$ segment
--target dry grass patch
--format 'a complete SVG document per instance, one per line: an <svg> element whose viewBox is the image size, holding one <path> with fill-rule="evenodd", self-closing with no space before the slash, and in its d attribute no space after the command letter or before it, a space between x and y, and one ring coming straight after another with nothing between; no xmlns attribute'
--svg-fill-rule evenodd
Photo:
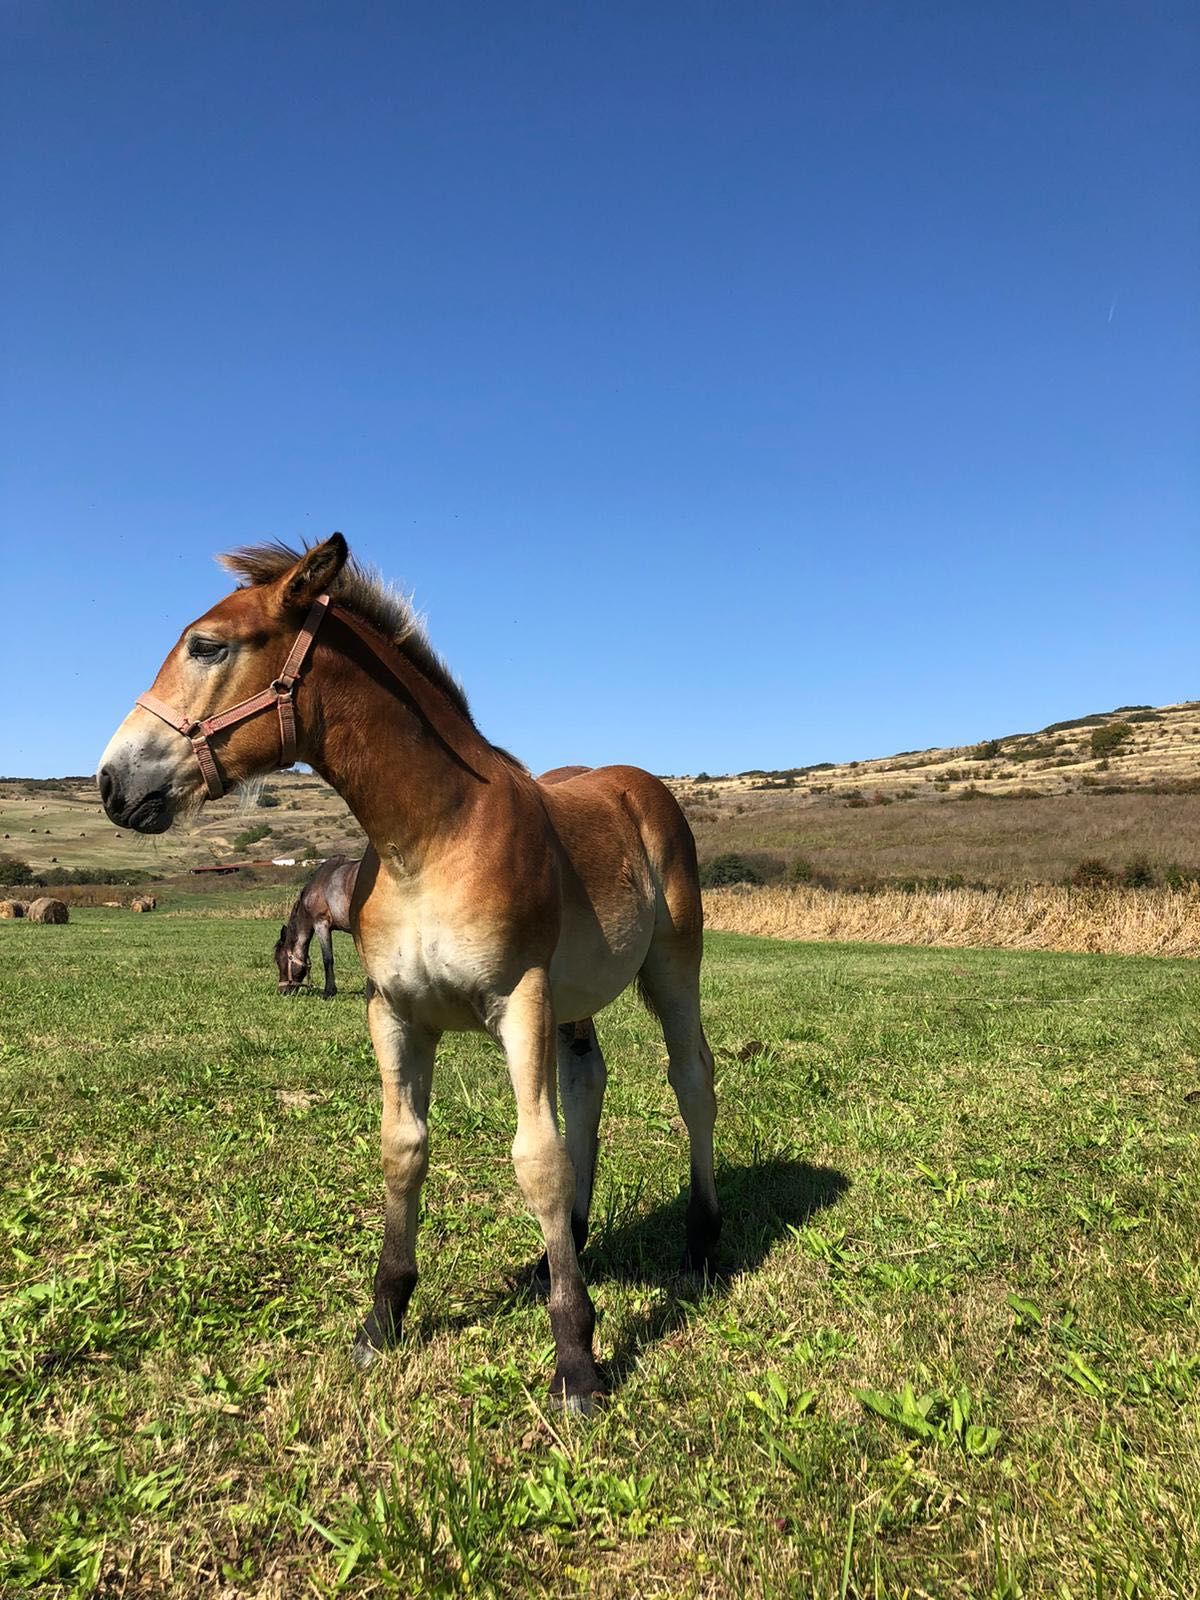
<svg viewBox="0 0 1200 1600"><path fill-rule="evenodd" d="M707 925L723 931L793 940L834 941L1192 957L1200 955L1200 889L1127 891L1084 891L1041 885L1007 890L952 889L910 892L894 890L856 894L803 887L708 890L704 897Z"/></svg>

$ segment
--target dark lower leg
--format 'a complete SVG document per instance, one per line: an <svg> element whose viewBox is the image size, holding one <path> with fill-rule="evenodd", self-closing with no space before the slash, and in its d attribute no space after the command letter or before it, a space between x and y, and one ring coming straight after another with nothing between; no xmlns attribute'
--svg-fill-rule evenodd
<svg viewBox="0 0 1200 1600"><path fill-rule="evenodd" d="M552 1289L549 1314L556 1352L556 1366L550 1385L551 1396L569 1408L584 1411L590 1410L595 1397L604 1392L605 1386L595 1363L593 1352L595 1317L594 1308L577 1268L575 1274L556 1291Z"/></svg>
<svg viewBox="0 0 1200 1600"><path fill-rule="evenodd" d="M406 1229L402 1224L393 1227L390 1217L385 1224L384 1240L374 1280L373 1305L359 1332L356 1343L377 1350L389 1348L399 1341L404 1316L418 1279L416 1263L412 1252L406 1248Z"/></svg>
<svg viewBox="0 0 1200 1600"><path fill-rule="evenodd" d="M691 1183L687 1213L687 1237L685 1265L688 1270L712 1276L716 1269L716 1248L722 1228L722 1216L718 1205L710 1197L710 1187L705 1172L698 1173L694 1161L691 1168Z"/></svg>
<svg viewBox="0 0 1200 1600"><path fill-rule="evenodd" d="M687 1217L687 1238L685 1262L686 1269L712 1276L716 1269L716 1249L722 1221L715 1185L713 1139L716 1111L711 1051L698 1028L695 1036L675 1044L668 1038L671 1055L670 1077L690 1138L690 1190Z"/></svg>
<svg viewBox="0 0 1200 1600"><path fill-rule="evenodd" d="M322 957L325 981L324 986L324 998L333 998L336 994L332 942L332 932L329 927L319 924L316 931Z"/></svg>

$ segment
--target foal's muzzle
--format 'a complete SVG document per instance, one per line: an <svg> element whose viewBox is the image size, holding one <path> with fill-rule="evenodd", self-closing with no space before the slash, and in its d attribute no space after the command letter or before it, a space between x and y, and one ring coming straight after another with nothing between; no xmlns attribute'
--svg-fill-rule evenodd
<svg viewBox="0 0 1200 1600"><path fill-rule="evenodd" d="M170 827L174 813L172 803L165 787L161 787L136 795L125 794L113 766L105 765L98 772L98 785L105 813L114 824L143 833L162 833Z"/></svg>

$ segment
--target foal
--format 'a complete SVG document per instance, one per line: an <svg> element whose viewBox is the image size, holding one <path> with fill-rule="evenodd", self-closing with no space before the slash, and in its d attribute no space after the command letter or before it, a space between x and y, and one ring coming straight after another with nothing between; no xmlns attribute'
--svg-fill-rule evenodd
<svg viewBox="0 0 1200 1600"><path fill-rule="evenodd" d="M701 903L693 836L672 794L641 769L620 766L563 774L543 785L478 731L462 691L428 644L406 603L348 560L346 541L338 534L301 554L274 544L225 557L243 585L189 625L103 754L97 778L106 812L116 824L149 833L165 831L182 806L299 758L309 763L345 798L372 843L359 871L351 917L360 958L373 986L367 1018L382 1077L385 1227L372 1308L355 1342L356 1360L364 1367L397 1338L416 1279L418 1195L428 1166L427 1119L435 1052L445 1030L484 1030L505 1053L516 1100L514 1172L544 1237L556 1362L550 1391L570 1409L587 1412L604 1387L593 1356L594 1311L576 1257L586 1235L606 1071L591 1018L634 981L663 1027L673 1085L692 1146L686 1261L697 1272L710 1269L721 1224L713 1171L713 1064L700 1017ZM557 1126L561 1095L566 1139Z"/></svg>
<svg viewBox="0 0 1200 1600"><path fill-rule="evenodd" d="M300 892L273 951L279 975L278 990L280 994L295 995L308 976L311 941L316 936L322 957L324 976L323 998L331 1000L337 993L334 975L332 931L351 931L350 910L360 862L336 856L324 862Z"/></svg>

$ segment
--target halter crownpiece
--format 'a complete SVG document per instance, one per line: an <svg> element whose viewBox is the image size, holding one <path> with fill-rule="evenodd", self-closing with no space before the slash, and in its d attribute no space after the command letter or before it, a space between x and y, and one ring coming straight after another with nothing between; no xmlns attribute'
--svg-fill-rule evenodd
<svg viewBox="0 0 1200 1600"><path fill-rule="evenodd" d="M209 798L218 799L227 791L208 741L215 733L236 725L273 706L279 717L281 749L279 768L286 768L294 764L297 755L294 703L294 693L308 654L331 603L331 596L326 592L315 600L279 674L268 687L224 712L203 720L195 719L148 692L140 695L135 703L158 717L189 740L204 778Z"/></svg>

